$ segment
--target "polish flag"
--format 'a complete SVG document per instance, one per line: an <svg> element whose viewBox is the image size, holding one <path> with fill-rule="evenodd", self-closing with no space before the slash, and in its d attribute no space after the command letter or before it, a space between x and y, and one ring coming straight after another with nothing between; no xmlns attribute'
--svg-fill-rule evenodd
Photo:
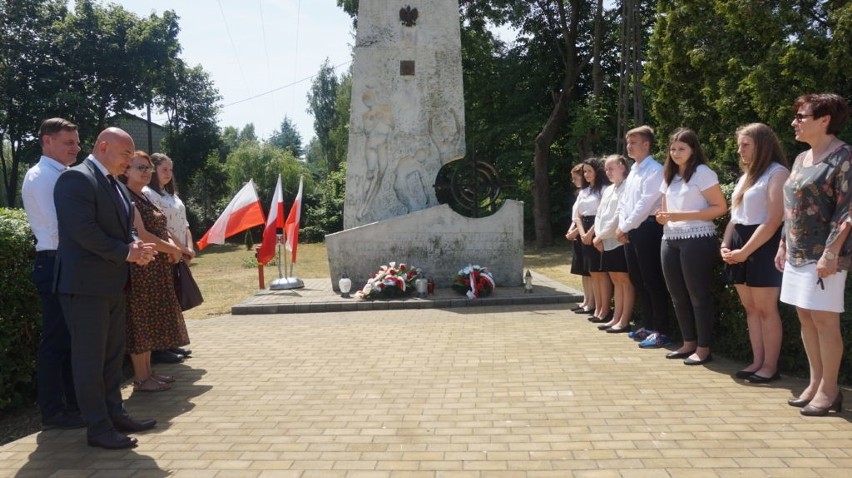
<svg viewBox="0 0 852 478"><path fill-rule="evenodd" d="M263 234L262 245L258 251L257 258L259 263L265 265L275 256L277 240L276 229L284 229L285 224L284 205L282 195L282 186L281 177L279 173L275 190L270 207L268 216Z"/></svg>
<svg viewBox="0 0 852 478"><path fill-rule="evenodd" d="M300 176L300 182L297 194L292 205L284 227L285 235L285 244L286 250L291 252L291 263L295 263L296 259L298 244L298 238L303 187L303 182Z"/></svg>
<svg viewBox="0 0 852 478"><path fill-rule="evenodd" d="M199 250L203 249L209 244L223 244L226 238L255 226L266 224L261 204L257 195L254 184L251 179L234 197L213 225L197 243Z"/></svg>

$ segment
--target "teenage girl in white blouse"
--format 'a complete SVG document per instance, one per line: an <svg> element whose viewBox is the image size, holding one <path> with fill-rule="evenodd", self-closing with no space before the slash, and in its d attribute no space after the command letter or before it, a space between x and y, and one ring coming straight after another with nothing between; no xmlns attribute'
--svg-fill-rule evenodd
<svg viewBox="0 0 852 478"><path fill-rule="evenodd" d="M683 338L683 344L675 351L666 355L671 359L684 359L685 365L700 365L713 360L710 352L715 318L715 309L710 291L714 265L717 260L718 241L713 220L727 212L727 205L719 184L716 173L706 166L706 160L695 132L681 127L670 136L668 157L664 165L664 180L660 189L663 194L661 210L656 215L658 222L664 225L661 260L667 287L670 293Z"/></svg>

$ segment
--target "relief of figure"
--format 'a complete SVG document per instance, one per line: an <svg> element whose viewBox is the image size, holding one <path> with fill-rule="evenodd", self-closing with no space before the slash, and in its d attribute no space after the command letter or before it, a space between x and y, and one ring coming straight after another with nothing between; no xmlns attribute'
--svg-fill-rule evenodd
<svg viewBox="0 0 852 478"><path fill-rule="evenodd" d="M414 154L403 158L398 162L395 170L394 189L397 198L406 208L409 213L427 208L430 204L430 196L428 186L426 182L426 171L427 161L430 157L428 149L419 148Z"/></svg>
<svg viewBox="0 0 852 478"><path fill-rule="evenodd" d="M379 104L373 91L369 88L362 93L362 101L369 109L362 115L362 119L366 141L365 148L367 188L361 205L356 216L358 220L363 219L367 214L373 201L380 190L385 172L389 163L388 144L395 127L395 119L389 104Z"/></svg>
<svg viewBox="0 0 852 478"><path fill-rule="evenodd" d="M460 143L462 133L462 129L455 109L450 108L448 112L439 113L432 117L429 122L429 133L439 152L441 163L445 164L451 161L462 158Z"/></svg>

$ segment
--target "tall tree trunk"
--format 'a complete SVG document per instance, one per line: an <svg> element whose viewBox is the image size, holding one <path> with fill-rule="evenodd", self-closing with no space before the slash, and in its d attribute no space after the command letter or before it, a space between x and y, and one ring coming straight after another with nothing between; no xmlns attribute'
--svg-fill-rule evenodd
<svg viewBox="0 0 852 478"><path fill-rule="evenodd" d="M592 71L593 85L593 94L597 100L601 96L603 82L601 68L601 53L603 38L603 0L598 0L596 5L595 16L594 41L593 50L593 67Z"/></svg>
<svg viewBox="0 0 852 478"><path fill-rule="evenodd" d="M536 246L540 248L552 245L553 241L552 237L549 177L549 158L550 148L553 143L560 128L564 124L569 110L568 105L569 92L564 87L555 102L554 107L548 119L534 141L534 182L533 186L535 235L536 239Z"/></svg>

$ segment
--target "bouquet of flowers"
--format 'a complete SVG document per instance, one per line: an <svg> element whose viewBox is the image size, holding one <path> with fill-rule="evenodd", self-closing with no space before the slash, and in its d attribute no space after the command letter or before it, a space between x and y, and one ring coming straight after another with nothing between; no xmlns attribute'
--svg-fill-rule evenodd
<svg viewBox="0 0 852 478"><path fill-rule="evenodd" d="M398 267L396 262L391 262L387 265L383 265L376 273L372 274L363 289L356 293L357 298L370 300L395 298L409 295L415 291L414 282L421 273L420 269L413 267L409 267L401 262Z"/></svg>
<svg viewBox="0 0 852 478"><path fill-rule="evenodd" d="M477 265L469 265L459 271L451 287L459 293L464 294L470 299L490 296L496 286L492 274L487 268Z"/></svg>

